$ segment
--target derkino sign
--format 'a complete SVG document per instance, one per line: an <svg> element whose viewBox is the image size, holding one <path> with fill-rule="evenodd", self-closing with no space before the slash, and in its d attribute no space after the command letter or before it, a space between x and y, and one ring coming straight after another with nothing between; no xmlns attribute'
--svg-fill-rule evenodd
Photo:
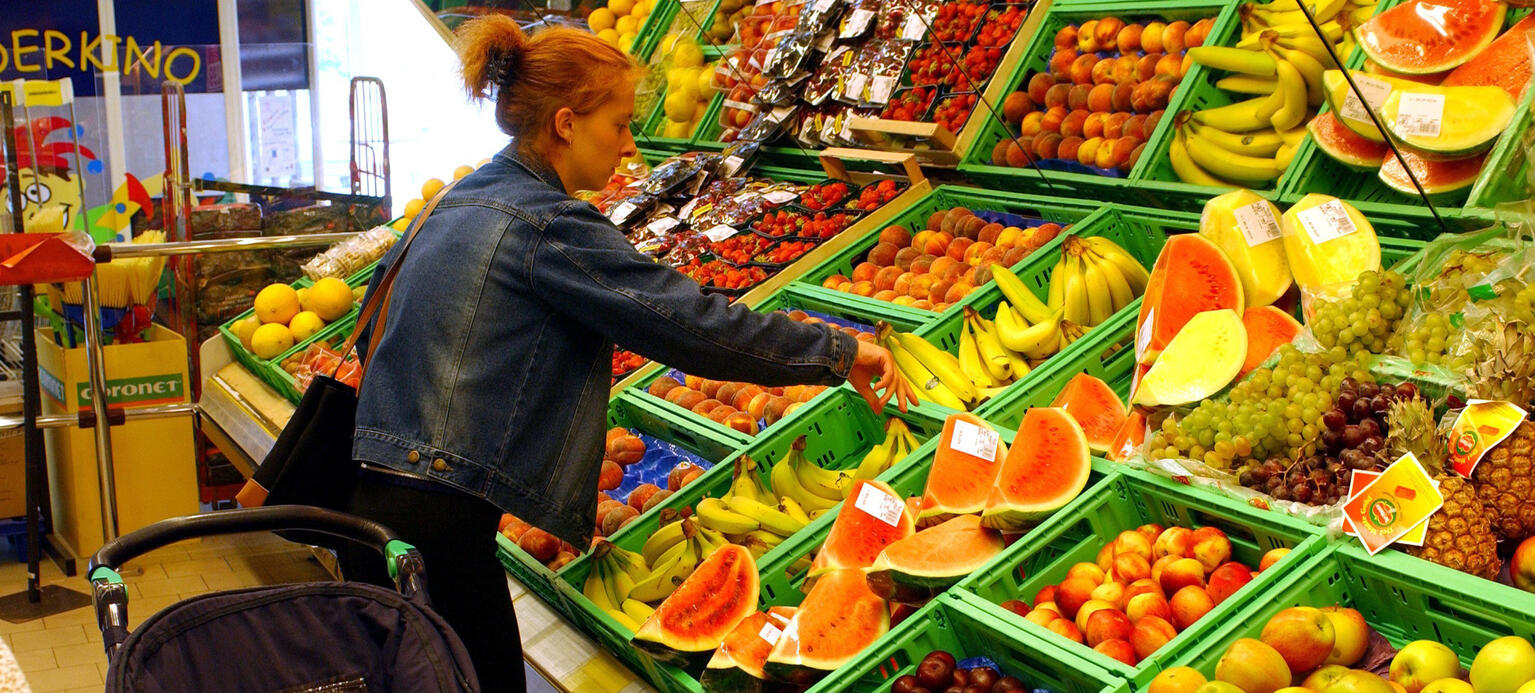
<svg viewBox="0 0 1535 693"><path fill-rule="evenodd" d="M217 3L207 0L116 0L117 32L103 35L99 30L96 0L0 0L0 79L48 79L71 78L76 96L95 96L97 75L107 73L139 75L152 80L171 80L182 84L191 92L207 91L204 50L216 51L219 43Z"/></svg>

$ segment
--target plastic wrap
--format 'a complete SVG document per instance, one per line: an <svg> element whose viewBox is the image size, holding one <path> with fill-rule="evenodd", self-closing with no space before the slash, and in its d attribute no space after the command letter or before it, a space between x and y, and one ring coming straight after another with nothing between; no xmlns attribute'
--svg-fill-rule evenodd
<svg viewBox="0 0 1535 693"><path fill-rule="evenodd" d="M398 237L392 229L386 226L379 226L332 246L300 266L301 271L312 281L327 277L345 279L381 258L396 241Z"/></svg>

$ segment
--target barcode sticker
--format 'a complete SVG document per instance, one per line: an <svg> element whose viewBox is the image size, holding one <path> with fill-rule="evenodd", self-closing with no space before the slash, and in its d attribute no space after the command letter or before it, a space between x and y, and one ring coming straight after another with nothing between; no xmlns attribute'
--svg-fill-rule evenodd
<svg viewBox="0 0 1535 693"><path fill-rule="evenodd" d="M863 73L859 73L848 76L845 86L843 94L848 97L856 99L861 99L866 85L868 81L868 75Z"/></svg>
<svg viewBox="0 0 1535 693"><path fill-rule="evenodd" d="M1264 200L1260 200L1236 209L1234 213L1237 226L1251 248L1281 238L1281 232L1271 204Z"/></svg>
<svg viewBox="0 0 1535 693"><path fill-rule="evenodd" d="M624 201L615 207L611 212L609 216L613 219L625 219L637 209L637 206L628 201Z"/></svg>
<svg viewBox="0 0 1535 693"><path fill-rule="evenodd" d="M1333 200L1298 213L1297 217L1302 226L1313 242L1318 245L1354 233L1357 229L1340 200Z"/></svg>
<svg viewBox="0 0 1535 693"><path fill-rule="evenodd" d="M817 0L812 7L813 12L823 13L831 9L837 0Z"/></svg>
<svg viewBox="0 0 1535 693"><path fill-rule="evenodd" d="M736 229L728 225L720 224L705 231L703 235L713 242L719 242L731 237L737 233Z"/></svg>
<svg viewBox="0 0 1535 693"><path fill-rule="evenodd" d="M963 420L956 420L949 442L950 449L977 457L992 462L996 461L996 455L999 438L998 433L988 427L979 426Z"/></svg>
<svg viewBox="0 0 1535 693"><path fill-rule="evenodd" d="M902 29L900 37L907 40L918 41L922 40L926 36L927 28L927 24L919 13L914 13L906 16Z"/></svg>
<svg viewBox="0 0 1535 693"><path fill-rule="evenodd" d="M873 484L863 484L855 503L855 507L893 527L898 526L904 510L904 503Z"/></svg>
<svg viewBox="0 0 1535 693"><path fill-rule="evenodd" d="M763 197L773 204L781 205L795 200L800 196L796 193L783 190L766 192Z"/></svg>
<svg viewBox="0 0 1535 693"><path fill-rule="evenodd" d="M783 633L774 623L765 623L759 633L759 637L766 642L770 644L776 645Z"/></svg>
<svg viewBox="0 0 1535 693"><path fill-rule="evenodd" d="M650 232L660 234L666 233L681 224L680 220L674 217L663 217L653 221L646 227Z"/></svg>
<svg viewBox="0 0 1535 693"><path fill-rule="evenodd" d="M884 75L873 77L868 100L871 103L883 105L889 101L892 95L898 81L897 77Z"/></svg>
<svg viewBox="0 0 1535 693"><path fill-rule="evenodd" d="M1406 136L1437 137L1440 133L1444 114L1445 98L1444 94L1435 94L1415 92L1403 92L1400 97L1395 125L1397 131Z"/></svg>
<svg viewBox="0 0 1535 693"><path fill-rule="evenodd" d="M1354 83L1365 97L1366 101L1362 104L1352 89L1347 90L1341 113L1346 118L1360 121L1371 122L1371 119L1363 104L1368 104L1370 110L1378 111L1389 96L1392 88L1389 83L1379 79L1362 75L1356 72L1353 76Z"/></svg>
<svg viewBox="0 0 1535 693"><path fill-rule="evenodd" d="M872 10L862 8L851 11L839 32L839 38L854 38L864 33L876 15Z"/></svg>

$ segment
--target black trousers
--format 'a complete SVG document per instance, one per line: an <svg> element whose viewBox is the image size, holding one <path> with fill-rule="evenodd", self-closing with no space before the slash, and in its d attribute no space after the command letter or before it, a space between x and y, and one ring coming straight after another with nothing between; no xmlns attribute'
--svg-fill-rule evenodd
<svg viewBox="0 0 1535 693"><path fill-rule="evenodd" d="M467 648L483 691L490 693L526 691L520 638L505 571L496 558L494 537L502 512L493 504L445 486L433 485L429 488L403 484L381 473L363 472L346 511L384 524L421 552L426 567L427 589L433 608L454 629ZM378 552L349 545L339 553L346 579L393 587L384 562Z"/></svg>

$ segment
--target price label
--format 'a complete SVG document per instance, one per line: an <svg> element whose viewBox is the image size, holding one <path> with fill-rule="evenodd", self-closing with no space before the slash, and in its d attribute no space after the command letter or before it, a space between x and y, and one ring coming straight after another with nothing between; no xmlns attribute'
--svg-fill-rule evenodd
<svg viewBox="0 0 1535 693"><path fill-rule="evenodd" d="M779 190L766 193L762 196L774 205L783 205L798 199L799 195L789 191Z"/></svg>
<svg viewBox="0 0 1535 693"><path fill-rule="evenodd" d="M876 15L873 11L862 8L851 11L839 32L839 38L853 38L861 35L865 32Z"/></svg>
<svg viewBox="0 0 1535 693"><path fill-rule="evenodd" d="M1236 209L1234 213L1237 225L1250 248L1281 238L1280 226L1271 204L1265 200L1260 200Z"/></svg>
<svg viewBox="0 0 1535 693"><path fill-rule="evenodd" d="M674 217L664 217L653 221L646 227L648 231L658 234L663 234L675 228L681 224L680 220Z"/></svg>
<svg viewBox="0 0 1535 693"><path fill-rule="evenodd" d="M1381 475L1381 472L1361 470L1352 470L1347 498L1351 500L1366 486ZM1394 543L1421 547L1425 539L1428 526L1427 519L1412 529ZM1352 536L1358 536L1345 521L1343 533Z"/></svg>
<svg viewBox="0 0 1535 693"><path fill-rule="evenodd" d="M736 229L728 225L721 224L715 226L704 232L703 235L713 242L719 242L731 237L739 233Z"/></svg>
<svg viewBox="0 0 1535 693"><path fill-rule="evenodd" d="M1372 556L1405 536L1443 506L1444 498L1431 478L1412 454L1408 453L1400 458L1364 487L1343 506L1345 520Z"/></svg>
<svg viewBox="0 0 1535 693"><path fill-rule="evenodd" d="M889 102L899 78L891 76L881 75L873 78L872 85L869 90L869 102L882 105Z"/></svg>
<svg viewBox="0 0 1535 693"><path fill-rule="evenodd" d="M855 507L893 527L898 526L904 510L904 503L873 484L863 484L855 503Z"/></svg>
<svg viewBox="0 0 1535 693"><path fill-rule="evenodd" d="M635 212L637 208L632 202L624 201L619 204L613 209L609 215L610 218L615 220L624 219Z"/></svg>
<svg viewBox="0 0 1535 693"><path fill-rule="evenodd" d="M1378 112L1381 107L1389 96L1392 89L1391 85L1385 81L1355 73L1353 79L1360 92L1365 96L1366 101L1362 104L1352 88L1347 91L1341 111L1344 118L1367 122L1372 122L1368 112L1364 109L1367 103L1370 110Z"/></svg>
<svg viewBox="0 0 1535 693"><path fill-rule="evenodd" d="M772 645L776 645L783 633L783 631L774 624L770 622L765 624L759 632L759 638Z"/></svg>
<svg viewBox="0 0 1535 693"><path fill-rule="evenodd" d="M915 12L906 17L901 32L900 37L907 40L916 41L920 41L926 36L927 30L927 24L921 15Z"/></svg>
<svg viewBox="0 0 1535 693"><path fill-rule="evenodd" d="M1357 228L1350 217L1342 202L1338 200L1334 200L1300 212L1297 217L1302 226L1313 242L1319 245L1353 233Z"/></svg>
<svg viewBox="0 0 1535 693"><path fill-rule="evenodd" d="M812 6L813 12L822 13L829 11L835 4L836 0L817 0Z"/></svg>
<svg viewBox="0 0 1535 693"><path fill-rule="evenodd" d="M854 99L861 99L868 81L868 75L863 73L859 73L848 76L845 86L844 92L844 96Z"/></svg>
<svg viewBox="0 0 1535 693"><path fill-rule="evenodd" d="M956 420L949 442L950 449L977 457L990 462L996 462L997 447L1000 439L996 431L988 427L979 426L964 420Z"/></svg>
<svg viewBox="0 0 1535 693"><path fill-rule="evenodd" d="M1397 130L1403 135L1410 136L1436 137L1440 134L1444 111L1445 95L1414 92L1403 92L1400 97L1396 121Z"/></svg>
<svg viewBox="0 0 1535 693"><path fill-rule="evenodd" d="M834 45L836 38L836 32L828 31L819 36L813 48L818 52L827 53L831 51Z"/></svg>
<svg viewBox="0 0 1535 693"><path fill-rule="evenodd" d="M1471 477L1475 468L1485 454L1514 432L1526 416L1525 410L1507 401L1489 401L1472 399L1458 416L1448 437L1449 460L1456 472L1467 478Z"/></svg>

